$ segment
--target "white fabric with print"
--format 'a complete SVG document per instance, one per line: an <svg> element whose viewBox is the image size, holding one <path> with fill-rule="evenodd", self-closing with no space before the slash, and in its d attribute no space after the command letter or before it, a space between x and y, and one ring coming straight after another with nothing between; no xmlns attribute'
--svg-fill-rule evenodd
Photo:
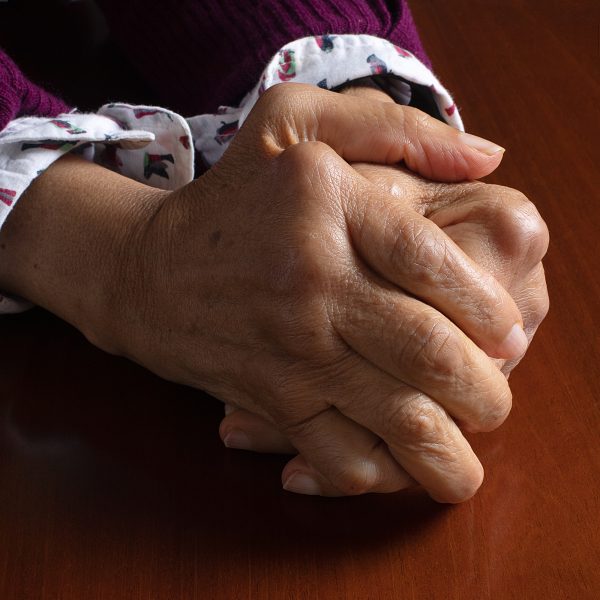
<svg viewBox="0 0 600 600"><path fill-rule="evenodd" d="M416 85L427 95L431 106L436 107L436 115L452 126L463 130L463 124L450 95L430 70L413 55L386 40L366 35L332 35L301 38L281 48L268 63L255 86L237 107L220 107L217 113L196 116L186 119L176 113L160 107L113 103L102 106L96 114L83 114L75 111L52 118L27 117L14 120L0 133L0 228L22 194L36 177L67 152L75 151L83 156L123 175L162 189L176 189L193 180L194 152L207 168L215 163L222 155L261 95L266 89L283 82L306 83L329 89L366 77L374 76L385 85L385 90L400 104L410 103ZM20 312L31 306L28 302L0 294L0 313Z"/></svg>

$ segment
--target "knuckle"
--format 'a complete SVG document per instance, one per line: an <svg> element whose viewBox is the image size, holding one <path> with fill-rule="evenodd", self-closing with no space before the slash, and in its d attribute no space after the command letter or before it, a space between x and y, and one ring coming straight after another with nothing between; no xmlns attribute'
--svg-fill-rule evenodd
<svg viewBox="0 0 600 600"><path fill-rule="evenodd" d="M282 153L278 160L278 168L284 169L294 175L302 174L301 180L311 182L316 173L318 175L320 169L326 168L330 165L327 160L331 155L331 148L324 143L319 141L311 141L309 142L295 143L288 145ZM323 177L319 177L320 182Z"/></svg>
<svg viewBox="0 0 600 600"><path fill-rule="evenodd" d="M367 493L373 489L377 482L376 474L374 470L365 465L360 464L347 467L341 468L332 476L332 483L341 493L348 496L355 495L359 495Z"/></svg>
<svg viewBox="0 0 600 600"><path fill-rule="evenodd" d="M339 233L344 212L334 188L334 177L329 173L323 173L328 167L318 160L321 143L311 143L295 144L285 150L279 158L284 169L292 172L285 198L280 199L283 214L275 225L278 229L275 242L277 253L272 248L268 252L269 260L264 261L266 267L263 273L267 289L278 297L301 301L313 298L316 292L325 293L330 285L333 289L343 274L340 269L340 264L348 250L343 246Z"/></svg>
<svg viewBox="0 0 600 600"><path fill-rule="evenodd" d="M466 501L475 494L483 480L483 467L474 457L469 447L461 448L450 433L449 418L442 407L420 394L399 405L390 418L390 424L396 439L401 439L400 444L393 443L389 444L392 451L398 450L400 445L404 450L426 455L428 463L433 461L444 475L432 497L441 502L456 503Z"/></svg>
<svg viewBox="0 0 600 600"><path fill-rule="evenodd" d="M312 130L308 124L314 122L323 105L323 90L306 84L292 83L279 83L267 89L259 98L249 115L247 121L241 131L250 128L259 132L268 154L276 154L282 150L307 138L307 132Z"/></svg>
<svg viewBox="0 0 600 600"><path fill-rule="evenodd" d="M399 402L388 416L388 423L392 435L391 440L401 440L403 446L418 446L443 443L445 435L445 426L447 418L442 408L422 394L418 394L406 400Z"/></svg>
<svg viewBox="0 0 600 600"><path fill-rule="evenodd" d="M432 140L439 140L441 123L426 113L414 107L404 107L403 121L405 150L404 161L411 170L421 173L432 173L436 171L436 167L442 163L453 169L457 175L464 171L466 165L465 160L460 153L453 152L451 145L440 143L431 144Z"/></svg>
<svg viewBox="0 0 600 600"><path fill-rule="evenodd" d="M528 265L533 265L541 261L547 250L549 242L549 232L546 224L533 203L522 193L511 188L499 187L499 198L497 214L495 217L500 226L500 239L508 255L518 259Z"/></svg>
<svg viewBox="0 0 600 600"><path fill-rule="evenodd" d="M428 384L437 390L444 389L444 394L459 398L462 422L469 431L489 431L498 427L508 417L512 404L511 392L505 377L490 363L481 361L479 353L473 356L454 333L449 325L435 317L426 317L421 322L396 360L410 365L420 373L427 373Z"/></svg>

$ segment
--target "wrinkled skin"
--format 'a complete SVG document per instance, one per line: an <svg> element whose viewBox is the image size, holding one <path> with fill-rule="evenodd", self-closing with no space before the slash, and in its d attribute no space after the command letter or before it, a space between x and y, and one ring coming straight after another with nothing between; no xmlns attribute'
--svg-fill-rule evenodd
<svg viewBox="0 0 600 600"><path fill-rule="evenodd" d="M545 225L534 206L518 191L504 187L479 183L449 184L432 183L400 168L355 163L354 168L366 178L395 195L399 201L408 205L434 222L474 260L496 278L514 298L522 315L529 341L548 311L549 303L541 259L547 250L548 234ZM221 423L220 434L228 445L260 452L289 453L297 452L290 440L268 421L246 410L226 404L226 416ZM343 493L312 468L301 455L289 462L283 475L285 479L295 473L306 474L315 481L321 494L338 495ZM507 377L520 359L508 361L497 359L496 363Z"/></svg>
<svg viewBox="0 0 600 600"><path fill-rule="evenodd" d="M470 498L480 486L484 471L461 431L489 431L502 423L511 408L511 392L497 359L517 360L527 347L513 331L522 324L531 337L548 306L540 261L547 245L546 227L531 204L515 191L476 183L439 187L391 167L375 167L357 162L397 164L402 159L411 170L436 180L457 181L484 176L496 167L501 157L461 145L461 134L412 109L296 86L278 86L265 94L221 161L202 178L175 192L162 195L150 218L133 226L120 276L119 310L110 327L91 339L106 350L127 356L168 379L200 388L242 411L233 411L221 427L223 438L235 428L235 418L250 419L261 431L256 450L296 449L299 453L283 470L284 487L293 491L331 495L394 491L419 482L437 501L456 502Z"/></svg>

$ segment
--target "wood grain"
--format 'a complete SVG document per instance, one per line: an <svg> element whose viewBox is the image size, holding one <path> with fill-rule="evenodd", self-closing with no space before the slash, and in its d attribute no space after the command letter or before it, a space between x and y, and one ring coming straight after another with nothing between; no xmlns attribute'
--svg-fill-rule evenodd
<svg viewBox="0 0 600 600"><path fill-rule="evenodd" d="M433 598L448 599L595 599L600 597L600 252L599 4L595 1L455 0L414 0L413 12L440 79L454 92L468 129L507 147L502 167L490 180L520 189L536 203L549 225L552 241L546 264L552 307L527 357L511 378L515 402L511 418L496 432L471 438L486 469L486 484L472 501L453 507L437 505L419 492L335 500L297 497L280 490L281 457L256 456L224 449L217 436L221 405L195 391L166 383L128 362L99 352L68 326L40 310L0 320L0 598L12 600L149 598L256 599Z"/></svg>

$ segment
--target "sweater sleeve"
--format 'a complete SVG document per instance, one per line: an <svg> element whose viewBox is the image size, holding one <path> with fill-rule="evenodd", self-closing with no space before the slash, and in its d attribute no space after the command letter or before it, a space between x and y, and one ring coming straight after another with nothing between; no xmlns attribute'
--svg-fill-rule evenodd
<svg viewBox="0 0 600 600"><path fill-rule="evenodd" d="M188 116L210 112L218 105L235 106L252 87L275 52L291 40L330 33L367 34L386 39L411 52L425 64L430 66L405 0L271 0L256 0L252 2L240 2L235 0L131 0L126 3L116 0L97 0L107 19L114 37L131 62L171 109Z"/></svg>
<svg viewBox="0 0 600 600"><path fill-rule="evenodd" d="M4 129L9 122L17 117L26 116L52 117L69 110L68 106L61 100L30 81L4 51L0 47L0 131Z"/></svg>

